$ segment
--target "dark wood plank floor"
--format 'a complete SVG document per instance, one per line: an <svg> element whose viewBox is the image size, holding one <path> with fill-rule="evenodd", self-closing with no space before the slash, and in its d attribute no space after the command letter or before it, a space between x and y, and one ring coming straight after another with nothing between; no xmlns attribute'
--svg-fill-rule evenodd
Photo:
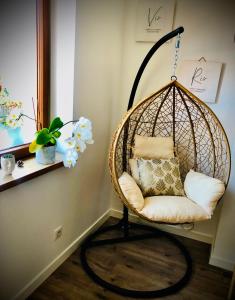
<svg viewBox="0 0 235 300"><path fill-rule="evenodd" d="M174 282L184 271L184 260L181 256L177 248L164 238L152 239L124 244L106 246L101 248L94 248L89 251L89 260L98 274L108 281L126 288L137 289L156 289L165 287ZM56 270L29 298L29 300L47 300L51 299L66 300L113 300L134 299L117 295L97 285L90 280L81 267L78 249L75 253ZM163 298L166 300L225 300L227 295L231 277L231 272L227 272L221 269L208 265L208 261L210 248L207 244L185 238L177 237L188 247L194 262L194 269L192 278L189 284L182 290L176 294L169 296ZM107 223L112 223L117 220L110 218Z"/></svg>

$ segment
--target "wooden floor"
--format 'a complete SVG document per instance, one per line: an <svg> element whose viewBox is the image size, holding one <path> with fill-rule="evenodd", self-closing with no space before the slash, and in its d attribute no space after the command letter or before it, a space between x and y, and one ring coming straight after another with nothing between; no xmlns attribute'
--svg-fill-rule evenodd
<svg viewBox="0 0 235 300"><path fill-rule="evenodd" d="M171 243L164 238L154 239L115 245L106 246L89 250L89 260L93 266L97 273L114 284L120 285L125 288L138 289L154 289L163 288L174 282L184 272L184 261L179 252ZM78 249L75 253L56 270L29 298L31 300L61 299L70 300L113 300L132 299L134 298L123 297L106 290L92 282L90 278L86 275L81 267ZM182 290L176 294L163 298L167 300L226 300L231 277L231 273L215 267L208 265L208 261L210 248L207 244L185 238L178 237L187 247L191 254L194 264L194 269L192 278L189 284ZM108 224L117 221L110 217Z"/></svg>

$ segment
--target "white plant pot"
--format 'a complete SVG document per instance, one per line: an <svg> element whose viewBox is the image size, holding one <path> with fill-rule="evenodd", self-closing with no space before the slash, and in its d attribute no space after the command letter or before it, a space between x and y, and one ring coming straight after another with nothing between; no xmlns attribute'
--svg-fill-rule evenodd
<svg viewBox="0 0 235 300"><path fill-rule="evenodd" d="M53 164L55 161L55 154L56 146L51 146L47 147L44 147L37 151L36 154L36 160L38 163L47 165L48 164Z"/></svg>
<svg viewBox="0 0 235 300"><path fill-rule="evenodd" d="M8 176L6 175L11 175L15 167L15 156L12 154L3 154L1 157L1 167L3 175L3 177Z"/></svg>

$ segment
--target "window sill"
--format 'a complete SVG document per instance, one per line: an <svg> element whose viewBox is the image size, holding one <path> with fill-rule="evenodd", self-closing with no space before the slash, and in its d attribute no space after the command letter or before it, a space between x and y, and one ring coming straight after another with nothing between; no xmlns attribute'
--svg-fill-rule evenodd
<svg viewBox="0 0 235 300"><path fill-rule="evenodd" d="M20 184L34 178L47 173L63 166L62 157L60 154L56 154L56 160L54 164L46 165L38 164L35 159L35 157L31 157L23 160L25 166L21 168L16 165L16 166L12 174L8 176L4 177L3 176L2 170L0 168L0 192Z"/></svg>

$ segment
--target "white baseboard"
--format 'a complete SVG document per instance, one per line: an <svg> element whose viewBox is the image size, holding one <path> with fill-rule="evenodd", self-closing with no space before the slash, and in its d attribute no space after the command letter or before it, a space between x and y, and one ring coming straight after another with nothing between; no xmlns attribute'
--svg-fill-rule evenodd
<svg viewBox="0 0 235 300"><path fill-rule="evenodd" d="M188 230L184 229L178 225L172 226L174 225L168 225L158 224L150 222L144 221L146 220L140 219L137 215L131 214L129 213L130 222L131 221L137 223L147 224L150 226L156 227L163 230L164 231L189 238L207 243L208 244L212 244L213 240L213 239L212 235L206 234L193 230ZM117 218L121 218L122 216L122 211L114 209L110 209L110 215Z"/></svg>
<svg viewBox="0 0 235 300"><path fill-rule="evenodd" d="M231 261L223 259L223 258L216 256L212 254L211 254L210 258L209 263L210 264L214 266L216 266L229 271L233 271L235 266L235 263Z"/></svg>
<svg viewBox="0 0 235 300"><path fill-rule="evenodd" d="M24 300L50 276L67 258L72 254L86 237L97 229L109 218L110 214L110 210L108 210L98 219L87 229L79 236L61 253L49 264L39 273L15 295L12 299L17 300Z"/></svg>

